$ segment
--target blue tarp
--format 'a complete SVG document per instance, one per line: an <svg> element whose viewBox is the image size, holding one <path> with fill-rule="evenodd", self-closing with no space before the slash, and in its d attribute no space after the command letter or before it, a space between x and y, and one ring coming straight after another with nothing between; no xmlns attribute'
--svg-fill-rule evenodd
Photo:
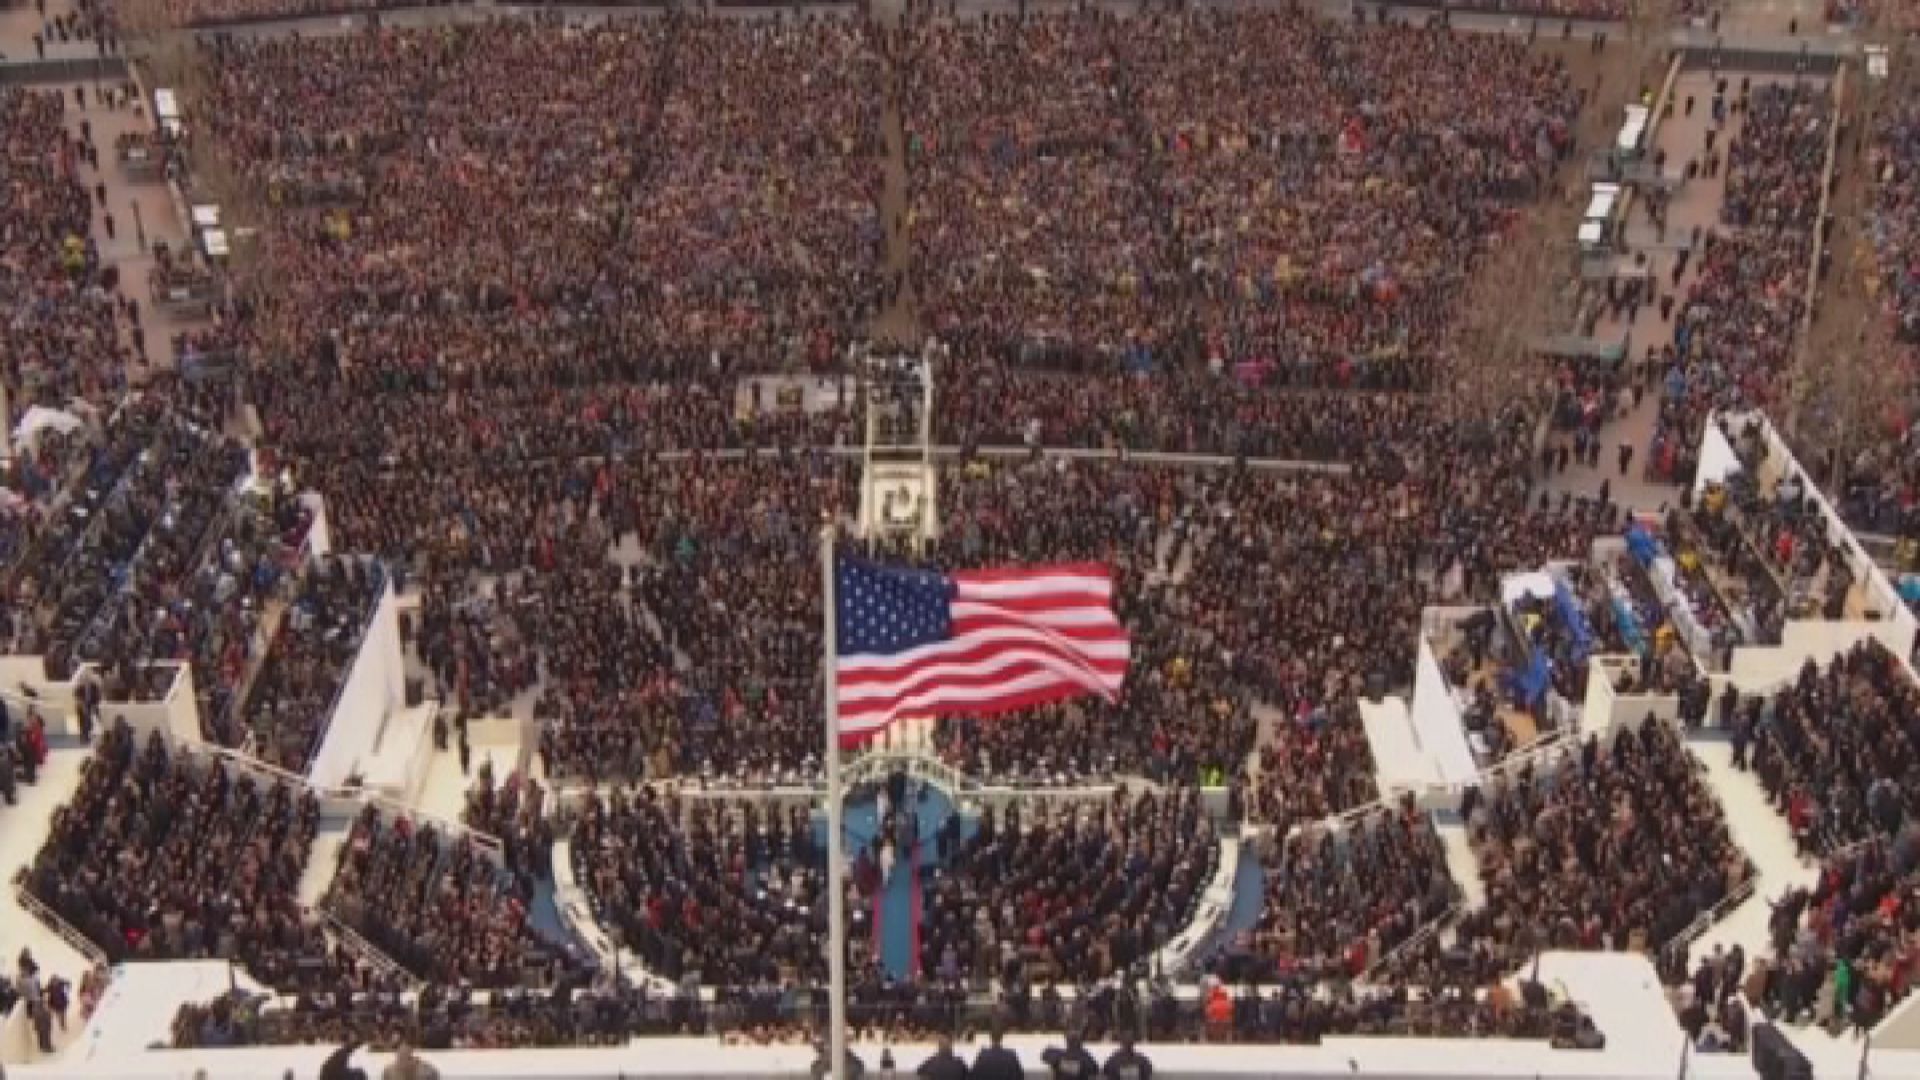
<svg viewBox="0 0 1920 1080"><path fill-rule="evenodd" d="M1643 567L1650 567L1659 553L1659 543L1643 525L1634 524L1627 530L1625 539L1630 552Z"/></svg>
<svg viewBox="0 0 1920 1080"><path fill-rule="evenodd" d="M1616 597L1612 601L1612 608L1616 624L1630 649L1637 655L1646 655L1649 645L1639 619L1628 604Z"/></svg>
<svg viewBox="0 0 1920 1080"><path fill-rule="evenodd" d="M1537 707L1543 699L1550 682L1550 665L1544 650L1536 649L1532 653L1527 667L1523 670L1514 670L1510 676L1510 688L1516 698L1529 708Z"/></svg>
<svg viewBox="0 0 1920 1080"><path fill-rule="evenodd" d="M1574 665L1583 665L1592 652L1593 644L1593 635L1585 614L1573 597L1565 582L1555 578L1555 607L1572 640L1573 649L1571 659Z"/></svg>
<svg viewBox="0 0 1920 1080"><path fill-rule="evenodd" d="M1897 586L1897 590L1903 601L1910 605L1920 601L1920 575L1907 574L1902 576Z"/></svg>

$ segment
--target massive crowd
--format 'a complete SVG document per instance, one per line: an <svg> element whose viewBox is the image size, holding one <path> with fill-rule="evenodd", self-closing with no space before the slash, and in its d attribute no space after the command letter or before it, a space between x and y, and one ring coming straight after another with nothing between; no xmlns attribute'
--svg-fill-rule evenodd
<svg viewBox="0 0 1920 1080"><path fill-rule="evenodd" d="M1250 947L1237 948L1228 955L1241 977L1256 973L1259 980L1303 978L1312 981L1366 978L1415 935L1448 913L1459 892L1450 877L1442 844L1429 819L1407 804L1397 808L1376 810L1339 827L1313 827L1286 837L1269 858L1266 898Z"/></svg>
<svg viewBox="0 0 1920 1080"><path fill-rule="evenodd" d="M1752 866L1733 844L1723 815L1694 760L1667 724L1652 720L1613 733L1606 745L1592 735L1576 753L1542 769L1529 762L1470 799L1467 816L1486 889L1487 906L1474 921L1473 932L1508 948L1519 942L1545 947L1655 951L1677 938L1698 918L1751 884Z"/></svg>
<svg viewBox="0 0 1920 1080"><path fill-rule="evenodd" d="M1579 97L1558 65L1531 59L1516 40L1384 26L1353 28L1278 9L1152 17L1140 28L1104 13L924 24L909 41L905 104L913 168L915 266L931 329L966 355L1016 364L1143 372L1212 360L1254 386L1426 386L1461 286L1480 247L1503 227L1509 207L1535 190L1565 147ZM1277 96L1246 96L1247 85L1275 86ZM978 80L986 66L1009 73L1006 79Z"/></svg>
<svg viewBox="0 0 1920 1080"><path fill-rule="evenodd" d="M1824 852L1876 836L1895 835L1920 803L1920 757L1920 693L1896 658L1875 641L1858 647L1823 670L1809 663L1792 684L1767 703L1752 698L1738 708L1736 738L1752 744L1752 767L1804 851Z"/></svg>
<svg viewBox="0 0 1920 1080"><path fill-rule="evenodd" d="M571 845L578 877L593 900L596 917L615 932L617 945L632 950L647 970L677 981L691 976L706 985L740 987L825 984L827 960L820 946L827 927L826 862L805 806L782 810L696 799L689 803L647 787L634 792L615 791L607 797L589 796L579 815ZM850 978L871 982L876 961L868 953L872 904L856 894L847 905Z"/></svg>
<svg viewBox="0 0 1920 1080"><path fill-rule="evenodd" d="M992 814L931 884L919 965L932 982L1001 977L1013 1017L1184 1037L1214 1017L1125 986L1074 1007L1040 984L1121 974L1177 933L1212 872L1216 845L1193 788L1228 788L1233 812L1289 829L1377 798L1356 696L1411 682L1411 633L1428 602L1492 597L1499 572L1579 553L1618 522L1605 500L1534 501L1530 402L1479 426L1445 419L1420 394L1440 373L1452 311L1477 256L1564 156L1579 98L1564 70L1501 40L1395 26L1335 27L1292 12L1157 14L1141 33L1099 13L871 30L858 20L665 18L565 32L531 22L205 45L204 137L276 206L257 248L264 282L242 338L276 363L257 385L266 459L324 492L340 549L377 554L423 583L418 654L448 702L480 716L531 690L547 776L637 785L685 773L760 778L813 771L819 741L814 527L858 497L845 461L792 447L851 439L857 403L815 413L741 412L734 378L763 363L831 372L897 283L880 270L880 89L902 64L920 294L958 361L940 371L940 436L960 445L1107 446L1342 461L1344 473L1101 467L960 457L941 473L939 566L1097 558L1112 565L1136 660L1123 698L939 725L938 750L972 773L1029 777L1145 775L1170 791L1052 815ZM231 456L190 453L180 427L137 406L91 457L97 516L13 528L38 645L194 661L214 737L296 770L309 761L384 570L323 562L301 579L250 695L239 680L307 522L292 502L227 505ZM369 1037L445 1046L603 1041L657 1022L627 991L578 991L579 965L529 911L553 843L540 786L483 772L468 821L505 848L369 807L355 822L324 910L428 985L417 1010L330 994L253 1017L231 1002L183 1016L182 1043ZM294 986L295 958L329 955L326 933L293 899L313 820L299 799L112 729L33 873L34 892L114 955L204 955L228 932L263 979ZM1488 794L1475 821L1494 907L1465 934L1480 957L1510 959L1535 926L1569 945L1665 941L1747 876L1678 744L1651 724L1565 767ZM633 788L584 803L572 848L597 914L653 973L724 986L739 1027L780 1030L787 988L821 982L825 883L809 817ZM1310 977L1418 969L1430 954L1396 955L1454 899L1437 837L1404 807L1287 840L1247 969L1290 984L1233 1000L1224 1037L1313 1041L1328 1033L1507 1033L1591 1043L1591 1029L1529 995L1301 992ZM1770 182L1819 132L1810 97L1760 90L1729 159L1740 238L1707 245L1740 283L1754 231L1807 229L1804 182ZM931 1031L952 1024L942 989L888 985L855 924L855 996L875 1022ZM266 15L279 0L175 0L175 18ZM1742 331L1701 292L1686 331L1717 344ZM698 1030L698 1008L678 999L657 1009L661 1030ZM19 483L44 487L63 471L58 439ZM559 984L474 1005L450 985L515 987ZM751 447L744 460L663 459L663 450ZM1710 370L1768 364L1738 341ZM16 97L29 133L48 105ZM336 956L336 983L368 977Z"/></svg>
<svg viewBox="0 0 1920 1080"><path fill-rule="evenodd" d="M340 865L322 907L415 977L442 986L464 985L473 987L550 986L579 965L569 942L548 939L528 921L531 889L471 835L449 833L444 827L386 814L375 804L362 809L341 851Z"/></svg>
<svg viewBox="0 0 1920 1080"><path fill-rule="evenodd" d="M1868 230L1877 260L1868 291L1888 312L1898 353L1877 372L1876 388L1885 388L1887 438L1869 441L1847 465L1849 480L1842 504L1844 514L1860 527L1909 539L1920 537L1920 515L1915 515L1916 477L1920 477L1920 438L1914 431L1915 348L1920 342L1920 262L1913 254L1920 239L1920 196L1914 192L1920 176L1920 98L1909 91L1892 93L1879 107L1868 153L1874 199L1868 213Z"/></svg>
<svg viewBox="0 0 1920 1080"><path fill-rule="evenodd" d="M1911 989L1916 966L1920 961L1920 874L1916 873L1914 835L1910 833L1858 846L1828 858L1813 889L1795 889L1773 909L1771 927L1776 963L1768 969L1759 997L1792 1023L1806 1017L1824 1025L1839 1021L1857 1030L1871 1030Z"/></svg>
<svg viewBox="0 0 1920 1080"><path fill-rule="evenodd" d="M316 559L305 568L297 591L286 608L243 707L239 727L252 737L252 752L266 762L294 772L305 772L322 741L330 717L388 578L380 562L345 556Z"/></svg>
<svg viewBox="0 0 1920 1080"><path fill-rule="evenodd" d="M114 961L232 957L267 985L294 987L337 972L320 924L298 903L298 887L318 824L319 807L312 794L236 772L224 761L199 759L170 749L156 733L142 745L130 727L116 721L105 730L70 802L56 814L46 843L27 870L24 888Z"/></svg>
<svg viewBox="0 0 1920 1080"><path fill-rule="evenodd" d="M944 982L993 980L1041 985L1055 981L1082 986L1138 970L1190 920L1195 902L1212 877L1219 846L1194 790L1134 795L1118 788L1105 805L1055 803L982 814L976 833L961 844L949 866L935 872L925 891L920 966L926 977Z"/></svg>
<svg viewBox="0 0 1920 1080"><path fill-rule="evenodd" d="M1805 308L1811 253L1821 221L1822 181L1832 126L1832 98L1824 86L1809 82L1752 84L1720 79L1710 107L1726 120L1710 123L1706 144L1689 165L1715 175L1724 165L1727 179L1721 218L1729 232L1713 230L1689 238L1680 264L1697 259L1697 277L1681 303L1673 327L1676 360L1665 376L1660 416L1648 468L1679 475L1666 465L1697 443L1707 415L1713 409L1776 406L1787 400L1787 379Z"/></svg>
<svg viewBox="0 0 1920 1080"><path fill-rule="evenodd" d="M0 167L0 185L11 193L0 213L0 234L9 256L0 262L0 315L8 329L0 348L0 368L15 416L4 418L9 430L20 413L34 403L58 407L77 394L99 400L125 388L129 355L118 339L117 269L103 262L91 234L93 199L83 178L86 162L85 146L70 138L65 127L66 94L11 85L0 89L0 142L5 152Z"/></svg>

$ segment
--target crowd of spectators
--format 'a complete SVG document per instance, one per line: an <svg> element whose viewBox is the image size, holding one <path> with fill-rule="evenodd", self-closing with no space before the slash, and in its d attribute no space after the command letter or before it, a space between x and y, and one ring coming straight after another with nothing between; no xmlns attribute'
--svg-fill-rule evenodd
<svg viewBox="0 0 1920 1080"><path fill-rule="evenodd" d="M330 954L321 926L298 902L298 887L318 824L319 806L310 793L233 771L225 761L199 759L171 750L156 732L142 746L132 728L116 720L101 735L71 800L56 813L46 843L25 873L25 890L114 961L222 957L234 959L267 985L293 987L329 969Z"/></svg>
<svg viewBox="0 0 1920 1080"><path fill-rule="evenodd" d="M930 978L945 982L1025 981L1035 986L1056 980L1082 986L1140 968L1190 920L1194 904L1210 882L1218 856L1218 841L1193 789L1135 795L1119 787L1106 803L1044 802L982 813L976 834L961 843L953 859L931 873L923 899L920 968Z"/></svg>
<svg viewBox="0 0 1920 1080"><path fill-rule="evenodd" d="M1808 1017L1822 1024L1838 1021L1857 1030L1871 1030L1911 989L1920 954L1920 873L1916 872L1915 835L1911 831L1859 845L1827 858L1813 889L1796 888L1774 907L1770 926L1776 961L1766 972L1758 997L1790 1024Z"/></svg>
<svg viewBox="0 0 1920 1080"><path fill-rule="evenodd" d="M1176 997L1169 983L1104 985L1082 999L1049 986L1036 996L1020 987L987 1003L964 1003L937 990L902 983L857 996L848 1006L850 1037L862 1041L930 1043L947 1037L965 1041L1012 1032L1067 1034L1068 1053L1084 1039L1122 1038L1129 1031L1157 1043L1319 1044L1326 1037L1513 1038L1551 1042L1557 1048L1601 1049L1606 1040L1588 1015L1535 982L1479 988L1437 981L1432 987L1362 988L1351 983L1318 990L1298 981L1270 987L1251 982L1233 992L1214 982L1200 1001ZM805 1008L789 1000L725 996L709 1003L684 993L661 995L639 987L598 982L584 986L564 985L550 993L427 988L412 1000L400 995L303 995L289 1007L241 991L183 1007L173 1022L175 1047L360 1043L382 1048L405 1046L426 1050L623 1045L633 1037L707 1034L719 1028L726 1045L804 1044L818 1028L820 999Z"/></svg>
<svg viewBox="0 0 1920 1080"><path fill-rule="evenodd" d="M176 27L200 29L213 29L273 20L370 14L400 9L449 6L462 0L164 0L158 6L167 24Z"/></svg>
<svg viewBox="0 0 1920 1080"><path fill-rule="evenodd" d="M164 405L142 399L131 402L114 414L98 444L89 446L89 467L63 505L45 508L56 515L50 521L33 510L26 531L38 533L33 544L23 546L13 568L12 597L19 607L13 627L18 647L47 655L50 671L69 671L78 660L87 635L98 628L95 621L118 591L156 523L179 526L172 494L191 492L200 512L208 509L207 489L231 484L245 462L224 439L208 437L166 412Z"/></svg>
<svg viewBox="0 0 1920 1080"><path fill-rule="evenodd" d="M1030 777L1140 773L1179 791L1053 817L994 816L928 888L924 972L1032 985L1122 973L1179 931L1216 853L1193 786L1231 787L1233 810L1287 828L1376 798L1356 696L1411 681L1410 634L1425 603L1491 595L1500 571L1582 551L1617 515L1605 501L1532 501L1531 415L1517 408L1486 427L1453 423L1424 403L1467 273L1563 156L1580 98L1563 69L1502 40L1396 26L1337 27L1290 12L1159 14L1137 32L1103 13L921 24L888 36L856 20L667 18L563 33L535 22L206 45L205 135L277 208L260 238L261 277L276 284L246 334L280 362L257 388L269 459L323 490L340 544L421 572L420 659L462 715L492 714L533 688L547 775L598 781L811 773L819 747L816 526L855 501L852 471L817 452L659 461L663 449L830 443L856 431L857 405L793 416L739 412L732 380L749 363L832 369L893 285L879 269L879 106L891 63L903 71L921 298L961 361L941 371L940 432L952 442L1130 447L1343 460L1351 473L1186 472L963 460L942 471L939 566L1093 558L1113 566L1137 661L1122 698L940 725L938 748L969 771ZM552 846L540 786L483 765L468 824L503 840L502 864L469 839L369 808L354 824L326 909L430 987L421 1008L331 1002L250 1017L230 1004L187 1018L183 1042L359 1037L480 1046L600 1041L639 1023L629 996L573 991L565 949L532 929L527 908ZM572 848L598 915L652 972L733 987L742 1016L823 980L824 877L809 818L644 790L588 798ZM1483 940L1566 919L1622 945L1633 928L1664 936L1739 883L1723 834L1663 871L1639 852L1718 817L1671 742L1643 730L1583 759L1584 781L1493 794L1480 823L1496 907ZM1425 821L1386 809L1339 835L1309 831L1287 842L1259 946L1277 974L1358 974L1380 962L1453 899L1438 841ZM278 552L302 525L276 511L240 519L194 573L200 541L168 540L142 556L101 648L144 642L228 675L264 616ZM296 770L310 758L382 580L369 565L325 562L303 580L253 690L218 736ZM1236 1007L1257 1037L1313 1040L1328 1032L1560 1034L1556 1009L1469 993L1319 996L1292 988ZM855 924L855 997L911 1025L942 1008L936 991L888 987ZM190 486L162 489L170 537L214 530ZM555 982L564 989L473 1004L437 986ZM178 1L175 18L264 14L257 0ZM1532 837L1598 849L1584 872L1537 856ZM1595 837L1616 797L1647 835ZM1248 770L1264 704L1271 737Z"/></svg>
<svg viewBox="0 0 1920 1080"><path fill-rule="evenodd" d="M221 604L240 589L240 580L228 581L225 595L219 594L220 574L253 568L243 564L230 567L221 560L235 553L230 545L230 527L243 525L234 485L246 473L246 451L241 445L220 438L183 443L159 468L165 472L163 498L135 555L109 578L117 587L78 642L78 656L83 661L135 663L191 657L201 663L197 675L207 674L198 643L212 630L199 620L221 618Z"/></svg>
<svg viewBox="0 0 1920 1080"><path fill-rule="evenodd" d="M1866 445L1848 466L1848 482L1842 503L1843 513L1859 527L1911 539L1920 537L1920 514L1915 514L1916 479L1920 479L1920 436L1914 429L1913 393L1916 346L1920 344L1920 261L1913 254L1920 239L1920 141L1920 96L1905 92L1891 94L1878 108L1868 153L1873 195L1866 223L1877 260L1868 283L1868 293L1888 311L1898 354L1877 373L1889 394L1889 436Z"/></svg>
<svg viewBox="0 0 1920 1080"><path fill-rule="evenodd" d="M1651 720L1615 730L1606 744L1593 735L1575 752L1542 768L1531 762L1471 794L1465 808L1488 903L1472 931L1504 947L1653 950L1672 942L1699 917L1751 884L1752 866L1733 844L1723 815L1698 766L1669 725Z"/></svg>
<svg viewBox="0 0 1920 1080"><path fill-rule="evenodd" d="M194 552L178 550L197 544L207 519L219 512L225 495L247 467L244 448L221 437L209 437L176 419L164 425L153 442L144 449L90 518L74 554L60 569L51 591L41 596L47 651L54 667L68 667L77 659L92 659L104 653L96 635L105 629L96 616L111 615L110 603L130 581L142 584L143 571L164 572L169 559L191 558Z"/></svg>
<svg viewBox="0 0 1920 1080"><path fill-rule="evenodd" d="M606 407L633 403L651 378L697 379L714 365L836 357L873 306L877 259L878 57L860 20L802 18L755 20L678 16L562 33L534 19L313 40L223 43L209 48L208 132L245 180L278 193L282 206L264 251L282 287L260 317L262 347L290 358L259 401L270 443L286 451L331 444L313 481L344 491L324 470L377 463L385 452L362 421L371 414L437 407L452 390L474 394L476 431L460 450L499 440L548 438L513 403L549 413L556 388ZM401 104L425 99L433 106L416 119ZM526 121L565 112L565 127ZM349 406L327 417L318 400Z"/></svg>
<svg viewBox="0 0 1920 1080"><path fill-rule="evenodd" d="M471 828L500 839L503 864L517 877L517 892L532 896L535 880L551 881L554 830L546 815L547 790L536 781L524 778L517 772L507 777L504 783L496 783L492 761L483 762L468 795L462 821Z"/></svg>
<svg viewBox="0 0 1920 1080"><path fill-rule="evenodd" d="M326 911L416 978L443 986L464 985L474 987L550 986L579 966L569 942L548 939L528 922L531 891L468 833L450 833L442 827L388 814L372 803L361 810L342 849L338 870L322 903Z"/></svg>
<svg viewBox="0 0 1920 1080"><path fill-rule="evenodd" d="M591 898L597 919L615 931L616 942L633 951L648 971L668 978L734 988L825 984L827 962L819 943L826 937L828 910L824 846L817 842L806 806L774 807L682 797L647 786L633 792L617 789L606 796L589 795L575 822L572 845L576 876ZM871 981L878 957L871 956L872 902L856 893L847 905L850 977Z"/></svg>
<svg viewBox="0 0 1920 1080"><path fill-rule="evenodd" d="M1228 966L1238 977L1256 976L1260 981L1302 979L1311 982L1364 979L1401 946L1449 912L1459 893L1449 874L1443 845L1430 820L1408 804L1372 811L1341 825L1315 826L1285 837L1266 858L1267 886L1260 918L1250 939L1227 953Z"/></svg>
<svg viewBox="0 0 1920 1080"><path fill-rule="evenodd" d="M1767 703L1753 697L1735 708L1736 745L1752 740L1752 768L1803 851L1822 853L1874 836L1896 834L1920 804L1920 695L1901 661L1876 642L1868 642L1821 668L1809 662L1791 684Z"/></svg>
<svg viewBox="0 0 1920 1080"><path fill-rule="evenodd" d="M1253 810L1268 816L1321 817L1373 799L1369 760L1351 695L1367 687L1411 680L1405 637L1443 580L1455 594L1489 596L1500 568L1576 553L1614 521L1604 504L1532 505L1525 492L1526 455L1497 455L1457 489L1436 458L1383 460L1363 478L968 460L942 469L942 536L928 556L944 566L1093 559L1115 566L1121 614L1133 631L1136 663L1120 702L1077 701L990 725L955 717L937 731L942 752L970 771L1033 777L1126 774L1234 786L1255 733L1254 704L1265 700L1287 717L1264 752ZM762 455L741 461L625 461L554 466L516 479L540 509L530 522L505 492L445 506L463 542L425 555L420 652L446 699L477 715L495 710L546 676L534 710L550 775L593 779L806 774L816 766L818 622L813 525L852 506L852 468L822 455ZM725 738L743 722L754 725L756 740ZM356 521L349 496L337 532ZM470 591L474 572L502 575ZM433 521L410 496L412 521Z"/></svg>
<svg viewBox="0 0 1920 1080"><path fill-rule="evenodd" d="M906 45L905 108L913 170L915 271L930 328L964 355L1016 364L1144 371L1209 359L1252 386L1425 386L1473 257L1555 165L1581 100L1558 63L1531 58L1517 39L1431 32L1398 25L1349 26L1278 8L1150 16L1142 27L1102 11L916 25ZM1277 97L1246 96L1249 84L1285 88ZM1006 79L978 80L984 67L1007 72Z"/></svg>
<svg viewBox="0 0 1920 1080"><path fill-rule="evenodd" d="M334 706L386 584L388 574L378 562L350 556L328 556L309 562L293 598L280 617L279 625L242 708L240 723L233 728L251 737L254 754L268 763L295 772L305 772L325 733Z"/></svg>
<svg viewBox="0 0 1920 1080"><path fill-rule="evenodd" d="M1832 97L1823 84L1802 81L1759 85L1723 78L1717 83L1710 107L1719 119L1709 123L1706 143L1688 165L1714 175L1724 162L1727 180L1720 220L1728 231L1713 229L1689 238L1674 279L1689 260L1698 259L1697 277L1680 304L1673 326L1676 360L1665 376L1659 421L1648 466L1657 472L1678 453L1670 448L1697 445L1708 412L1719 408L1781 405L1806 303L1810 257L1821 221L1822 184L1832 125Z"/></svg>
<svg viewBox="0 0 1920 1080"><path fill-rule="evenodd" d="M35 403L58 408L74 395L97 399L124 387L127 352L118 339L117 305L112 291L118 272L104 262L91 236L93 199L83 178L85 151L66 133L66 93L11 85L0 89L0 184L10 195L0 213L0 238L9 254L0 264L0 317L7 327L0 368L15 416L3 418L10 431L19 413Z"/></svg>

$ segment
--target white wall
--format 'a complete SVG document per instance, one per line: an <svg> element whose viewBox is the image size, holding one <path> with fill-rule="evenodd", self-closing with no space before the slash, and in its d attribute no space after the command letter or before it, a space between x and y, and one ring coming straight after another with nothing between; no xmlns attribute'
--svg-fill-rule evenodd
<svg viewBox="0 0 1920 1080"><path fill-rule="evenodd" d="M1889 1050L1920 1051L1920 994L1910 995L1896 1007L1873 1031L1874 1046Z"/></svg>
<svg viewBox="0 0 1920 1080"><path fill-rule="evenodd" d="M51 682L46 676L43 656L38 655L0 655L0 694L4 694L15 723L23 722L28 707L33 708L45 719L50 730L59 733L74 733L78 731L73 682ZM32 696L25 693L31 688Z"/></svg>
<svg viewBox="0 0 1920 1080"><path fill-rule="evenodd" d="M1698 499L1709 484L1723 481L1728 475L1740 471L1742 467L1733 447L1716 422L1708 422L1703 440L1699 450L1699 460L1692 492L1694 499Z"/></svg>
<svg viewBox="0 0 1920 1080"><path fill-rule="evenodd" d="M324 736L307 776L316 787L336 788L355 772L359 762L375 750L388 714L404 706L404 670L397 616L397 598L389 575L373 616L349 671Z"/></svg>

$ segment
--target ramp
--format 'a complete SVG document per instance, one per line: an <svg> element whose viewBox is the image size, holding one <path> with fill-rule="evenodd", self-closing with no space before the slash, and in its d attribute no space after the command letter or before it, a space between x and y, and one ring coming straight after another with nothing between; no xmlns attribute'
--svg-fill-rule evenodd
<svg viewBox="0 0 1920 1080"><path fill-rule="evenodd" d="M344 824L324 826L316 836L299 884L298 895L301 905L308 908L317 907L332 881L339 860L340 850L347 838L349 828Z"/></svg>
<svg viewBox="0 0 1920 1080"><path fill-rule="evenodd" d="M1442 841L1450 874L1462 891L1464 908L1468 910L1477 909L1486 905L1486 895L1476 859L1472 851L1467 826L1457 824L1437 824L1436 829Z"/></svg>

